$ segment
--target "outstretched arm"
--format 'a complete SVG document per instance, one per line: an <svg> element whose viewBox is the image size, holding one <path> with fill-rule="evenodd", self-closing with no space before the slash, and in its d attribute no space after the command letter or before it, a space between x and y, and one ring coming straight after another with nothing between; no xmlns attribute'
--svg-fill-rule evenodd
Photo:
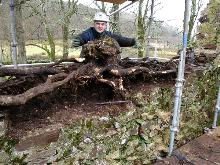
<svg viewBox="0 0 220 165"><path fill-rule="evenodd" d="M121 47L130 47L134 46L136 42L134 38L122 37L124 36L113 34L112 32L111 37L113 38L118 42Z"/></svg>
<svg viewBox="0 0 220 165"><path fill-rule="evenodd" d="M92 32L90 27L89 29L88 29L84 31L80 34L77 35L73 37L72 42L72 47L77 47L81 46L85 44L89 41L92 40Z"/></svg>

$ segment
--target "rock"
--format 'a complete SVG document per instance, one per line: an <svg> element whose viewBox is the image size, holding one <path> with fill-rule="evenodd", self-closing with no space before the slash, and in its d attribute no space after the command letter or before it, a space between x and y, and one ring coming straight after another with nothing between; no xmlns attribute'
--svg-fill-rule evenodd
<svg viewBox="0 0 220 165"><path fill-rule="evenodd" d="M95 160L94 163L96 165L110 165L106 162L108 161L102 160Z"/></svg>
<svg viewBox="0 0 220 165"><path fill-rule="evenodd" d="M34 136L31 136L20 141L15 147L17 151L23 151L31 147L38 146L44 146L50 143L51 142L57 141L58 137L59 137L60 129L53 129L55 130L46 131L42 134L38 133L32 135Z"/></svg>
<svg viewBox="0 0 220 165"><path fill-rule="evenodd" d="M104 117L100 117L99 120L102 121L109 121L109 117L102 116Z"/></svg>
<svg viewBox="0 0 220 165"><path fill-rule="evenodd" d="M118 159L120 156L120 152L121 151L118 150L114 151L108 154L106 157L107 160L111 160Z"/></svg>
<svg viewBox="0 0 220 165"><path fill-rule="evenodd" d="M117 121L116 123L115 121L114 126L116 129L120 129L120 125Z"/></svg>

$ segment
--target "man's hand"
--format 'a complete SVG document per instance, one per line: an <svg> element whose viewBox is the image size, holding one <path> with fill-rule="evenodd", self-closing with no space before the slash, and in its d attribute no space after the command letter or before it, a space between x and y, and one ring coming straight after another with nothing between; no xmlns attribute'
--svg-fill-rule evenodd
<svg viewBox="0 0 220 165"><path fill-rule="evenodd" d="M74 36L72 42L72 47L79 47L80 45L80 37L78 36Z"/></svg>

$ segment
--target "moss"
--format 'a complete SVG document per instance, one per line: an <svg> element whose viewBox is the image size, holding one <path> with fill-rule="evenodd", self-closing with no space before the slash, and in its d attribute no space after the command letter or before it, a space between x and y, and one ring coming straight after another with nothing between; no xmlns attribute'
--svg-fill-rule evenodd
<svg viewBox="0 0 220 165"><path fill-rule="evenodd" d="M28 163L25 160L25 159L27 156L27 154L17 155L16 156L13 152L14 147L17 142L16 140L15 142L15 140L5 136L1 136L0 139L0 149L1 153L0 158L1 156L0 163L17 164L24 165ZM3 160L6 162L1 162Z"/></svg>
<svg viewBox="0 0 220 165"><path fill-rule="evenodd" d="M83 118L62 130L59 140L52 146L56 149L57 154L54 159L47 161L52 164L55 160L60 163L74 162L84 164L95 164L100 161L109 164L124 164L128 165L137 163L142 164L150 164L151 161L159 156L163 156L166 154L169 141L170 125L170 115L172 111L174 88L169 88L164 87L160 88L154 88L151 93L146 96L144 93L138 92L131 97L135 100L135 104L130 107L129 111L124 112L117 116L112 116L110 115L102 117L98 116ZM177 147L196 137L202 133L204 127L209 127L213 118L213 114L218 86L220 72L219 68L212 66L198 75L188 77L184 86L181 109L180 131L178 133L176 137ZM9 149L5 148L8 153L12 153L11 150L12 145L8 142ZM1 146L5 146L6 143L0 140ZM22 162L24 157L21 157ZM19 159L13 159L17 161Z"/></svg>
<svg viewBox="0 0 220 165"><path fill-rule="evenodd" d="M7 154L12 154L12 150L15 145L17 142L13 139L9 138L5 136L1 136L0 139L0 150L4 150Z"/></svg>

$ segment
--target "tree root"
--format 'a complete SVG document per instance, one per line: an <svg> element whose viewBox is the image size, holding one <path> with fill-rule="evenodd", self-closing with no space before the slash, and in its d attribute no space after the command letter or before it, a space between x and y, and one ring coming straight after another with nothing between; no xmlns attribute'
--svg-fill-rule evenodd
<svg viewBox="0 0 220 165"><path fill-rule="evenodd" d="M160 63L132 62L120 60L119 61L117 52L120 52L120 47L111 39L109 39L104 42L97 42L91 43L91 42L84 46L84 50L82 52L85 59L83 63L74 58L72 59L60 60L52 64L46 66L40 67L21 69L0 68L0 76L14 76L17 78L11 79L15 82L14 87L10 79L1 84L5 87L3 88L0 87L0 92L5 94L0 96L0 106L15 106L22 105L33 98L44 94L52 92L58 89L67 88L71 89L72 88L77 89L77 86L84 87L91 82L98 85L105 84L112 90L112 94L117 98L126 99L127 91L124 85L127 80L131 77L136 78L141 77L135 75L141 75L144 77L154 77L172 74L176 74L176 65L172 62ZM16 92L7 91L11 88L15 89L15 87L20 89ZM70 61L74 63L67 65L62 64L64 61ZM31 84L26 84L34 81L35 80L38 82ZM16 83L16 79L21 80ZM107 46L104 44L111 44ZM8 83L10 86L6 87ZM20 83L21 87L18 86ZM5 92L4 89L7 89Z"/></svg>

